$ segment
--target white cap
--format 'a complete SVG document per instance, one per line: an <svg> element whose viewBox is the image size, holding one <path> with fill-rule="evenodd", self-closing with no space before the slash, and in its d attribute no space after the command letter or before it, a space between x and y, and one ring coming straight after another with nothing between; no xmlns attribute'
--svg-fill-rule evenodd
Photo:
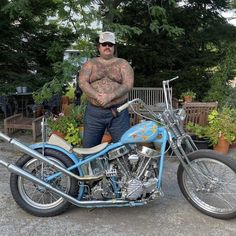
<svg viewBox="0 0 236 236"><path fill-rule="evenodd" d="M115 34L111 32L102 32L99 37L99 43L109 42L113 44L115 44Z"/></svg>

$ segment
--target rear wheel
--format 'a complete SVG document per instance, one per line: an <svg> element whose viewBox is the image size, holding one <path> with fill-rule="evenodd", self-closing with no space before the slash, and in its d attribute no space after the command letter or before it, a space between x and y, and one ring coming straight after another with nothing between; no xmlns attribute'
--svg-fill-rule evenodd
<svg viewBox="0 0 236 236"><path fill-rule="evenodd" d="M190 172L196 175L191 174L192 178L193 178L199 183L197 180L201 182L196 187L192 180L189 176L186 171L180 163L177 174L178 178L178 183L182 193L189 202L196 208L205 214L216 218L225 219L230 219L236 217L236 163L231 159L223 155L217 153L211 150L199 150L188 155L192 168Z"/></svg>
<svg viewBox="0 0 236 236"><path fill-rule="evenodd" d="M13 197L19 206L29 213L33 215L42 217L46 217L58 215L66 211L71 204L61 197L51 192L45 188L26 179L20 176L13 173L11 174L10 183L11 190ZM27 155L23 155L16 163L16 165L21 168L40 179L44 180L48 176L58 172L57 169L49 165ZM75 197L78 193L78 185L77 180L65 174L61 174L60 176L53 179L50 183L53 187L58 189L63 192ZM73 163L68 157L61 153L55 150L49 149L45 149L45 156L56 163L65 168L70 167ZM77 174L79 173L73 172Z"/></svg>

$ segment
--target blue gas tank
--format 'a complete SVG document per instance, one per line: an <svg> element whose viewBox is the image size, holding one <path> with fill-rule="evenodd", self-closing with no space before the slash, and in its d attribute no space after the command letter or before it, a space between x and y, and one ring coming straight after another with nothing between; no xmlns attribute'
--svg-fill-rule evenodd
<svg viewBox="0 0 236 236"><path fill-rule="evenodd" d="M156 122L150 121L145 121L143 122L138 124L132 127L123 134L120 140L123 143L132 143L149 142L153 142L156 140L158 132L158 127Z"/></svg>

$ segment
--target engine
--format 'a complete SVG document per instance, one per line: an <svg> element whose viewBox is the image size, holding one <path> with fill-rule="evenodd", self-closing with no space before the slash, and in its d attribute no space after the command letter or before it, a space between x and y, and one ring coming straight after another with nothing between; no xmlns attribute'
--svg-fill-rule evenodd
<svg viewBox="0 0 236 236"><path fill-rule="evenodd" d="M148 198L155 192L158 173L158 169L160 153L150 148L143 146L132 145L128 144L120 147L109 152L107 156L95 161L100 163L100 169L104 174L104 178L91 187L91 195L93 199L106 199L117 198L123 199L134 200ZM97 173L98 175L98 168L93 168ZM116 194L114 193L113 189L116 189Z"/></svg>

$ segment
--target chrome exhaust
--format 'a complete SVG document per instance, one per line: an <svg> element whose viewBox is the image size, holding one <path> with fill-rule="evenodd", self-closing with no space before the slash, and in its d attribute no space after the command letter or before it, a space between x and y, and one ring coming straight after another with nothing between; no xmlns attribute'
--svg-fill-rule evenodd
<svg viewBox="0 0 236 236"><path fill-rule="evenodd" d="M122 204L128 204L133 207L133 202L131 202L124 200L117 200L115 199L103 201L80 201L73 197L55 188L54 187L38 178L13 164L10 164L4 161L0 160L0 165L1 165L7 168L10 172L18 175L39 185L44 187L50 191L62 197L73 204L79 207L91 207L108 206L112 206Z"/></svg>
<svg viewBox="0 0 236 236"><path fill-rule="evenodd" d="M96 176L88 176L82 177L84 176L79 176L69 171L58 164L50 160L44 156L40 153L32 149L21 143L15 139L13 139L6 135L1 132L0 133L0 138L6 141L15 146L20 150L26 154L30 155L31 156L56 168L60 171L80 181L84 181L97 180L101 179L103 176L104 175Z"/></svg>

